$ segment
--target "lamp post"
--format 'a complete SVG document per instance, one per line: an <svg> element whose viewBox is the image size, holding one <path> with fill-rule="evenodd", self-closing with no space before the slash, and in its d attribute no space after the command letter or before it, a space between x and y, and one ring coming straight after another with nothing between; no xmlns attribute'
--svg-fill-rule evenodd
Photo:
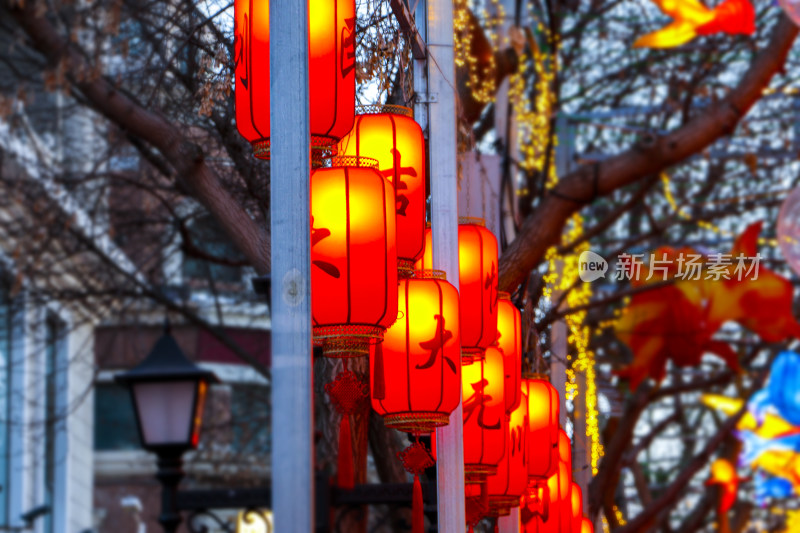
<svg viewBox="0 0 800 533"><path fill-rule="evenodd" d="M130 390L140 437L143 447L157 455L157 478L162 486L162 506L159 522L166 533L174 533L182 520L177 503L178 485L183 477L182 456L184 452L197 446L208 385L219 381L213 372L200 368L186 357L171 334L167 324L163 335L155 344L148 356L137 366L129 371L115 376L115 381L125 386Z"/></svg>

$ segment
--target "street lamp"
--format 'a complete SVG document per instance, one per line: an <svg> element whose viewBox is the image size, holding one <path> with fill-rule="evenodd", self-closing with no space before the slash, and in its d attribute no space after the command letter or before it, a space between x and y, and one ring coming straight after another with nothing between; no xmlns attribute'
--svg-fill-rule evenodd
<svg viewBox="0 0 800 533"><path fill-rule="evenodd" d="M162 486L162 507L159 521L166 533L174 533L182 520L177 504L178 485L183 477L182 456L184 452L197 446L206 394L209 384L219 381L213 372L200 368L186 357L171 334L167 324L163 336L158 340L149 354L139 365L127 372L115 376L115 381L125 386L130 390L140 437L143 447L158 456L158 468L156 476Z"/></svg>

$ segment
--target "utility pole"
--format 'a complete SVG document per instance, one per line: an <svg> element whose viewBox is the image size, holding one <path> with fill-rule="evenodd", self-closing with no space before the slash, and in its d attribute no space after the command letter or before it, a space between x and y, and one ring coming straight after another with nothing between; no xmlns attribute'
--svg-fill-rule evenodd
<svg viewBox="0 0 800 533"><path fill-rule="evenodd" d="M428 103L429 148L433 253L434 268L445 271L449 282L459 288L458 237L458 195L456 129L456 85L454 55L453 5L451 0L428 0L426 13L427 67L427 91L420 96ZM462 408L460 403L450 417L449 425L437 430L438 531L442 533L463 533L465 526L465 498L463 452L463 431Z"/></svg>
<svg viewBox="0 0 800 533"><path fill-rule="evenodd" d="M271 220L272 294L270 310L272 321L272 394L273 434L281 436L273 441L272 459L272 490L275 530L284 533L310 533L314 530L313 423L312 335L311 324L310 266L310 138L308 68L308 3L296 0L270 0L270 72L281 74L270 78L271 170Z"/></svg>

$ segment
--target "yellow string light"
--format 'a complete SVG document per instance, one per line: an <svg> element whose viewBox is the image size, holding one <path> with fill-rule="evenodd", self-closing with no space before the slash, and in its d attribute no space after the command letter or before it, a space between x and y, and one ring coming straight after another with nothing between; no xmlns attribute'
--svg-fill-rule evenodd
<svg viewBox="0 0 800 533"><path fill-rule="evenodd" d="M671 178L665 173L661 173L660 177L662 183L664 196L673 211L683 220L692 220L691 215L683 208L678 205L673 195L671 187ZM723 229L710 222L701 220L696 222L698 227L712 232L723 237L733 238L737 237L734 233ZM758 239L758 244L762 245L774 247L778 245L778 239L768 239L762 237Z"/></svg>
<svg viewBox="0 0 800 533"><path fill-rule="evenodd" d="M520 167L527 171L543 171L549 154L552 162L558 137L553 136L553 142L548 155L548 146L550 137L551 121L557 96L553 93L553 83L556 71L555 57L544 53L533 40L532 62L524 54L520 59L520 70L510 78L509 96L514 103L517 125L518 144L521 154ZM536 82L535 97L532 102L527 94L525 81L528 77L531 62L533 66ZM551 165L546 184L547 189L553 187L557 181L555 165ZM548 29L539 23L538 32L547 36ZM525 194L529 192L523 189L518 193Z"/></svg>
<svg viewBox="0 0 800 533"><path fill-rule="evenodd" d="M469 0L454 0L453 5L454 39L454 47L455 63L457 67L466 68L468 76L466 83L471 92L473 99L484 104L495 101L496 85L495 79L496 63L493 53L484 59L486 63L482 69L479 65L479 58L471 52L472 44L472 36L470 31ZM486 24L487 36L494 50L498 49L499 45L495 28L501 23L503 11L498 0L492 0L499 7L494 11L498 12L498 17L492 17L484 10L482 14Z"/></svg>
<svg viewBox="0 0 800 533"><path fill-rule="evenodd" d="M567 340L574 352L567 354L568 361L572 363L566 371L566 384L565 397L574 402L578 395L577 373L584 373L586 386L584 393L586 435L590 445L590 462L593 474L597 473L600 460L604 453L600 438L595 362L595 354L589 347L591 328L585 324L587 310L580 310L568 314L564 318L568 332ZM554 247L548 250L546 256L549 266L548 272L545 276L545 296L552 301L554 292L566 292L565 303L568 309L579 308L589 303L593 294L589 283L579 282L579 258L581 253L589 249L588 242L584 242L565 255L559 255ZM562 236L563 243L575 242L583 234L583 219L578 213L571 217Z"/></svg>

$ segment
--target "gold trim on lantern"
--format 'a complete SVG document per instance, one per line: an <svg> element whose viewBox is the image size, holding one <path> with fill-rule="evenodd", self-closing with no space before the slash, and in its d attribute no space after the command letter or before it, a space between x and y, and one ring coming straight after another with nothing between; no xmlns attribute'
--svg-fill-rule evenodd
<svg viewBox="0 0 800 533"><path fill-rule="evenodd" d="M356 114L359 115L388 114L400 115L408 117L413 117L413 111L408 107L392 104L386 104L382 105L378 104L379 105L365 105L356 107Z"/></svg>
<svg viewBox="0 0 800 533"><path fill-rule="evenodd" d="M414 278L419 279L427 279L446 280L446 275L445 271L439 270L426 269L422 270L418 270L414 271Z"/></svg>
<svg viewBox="0 0 800 533"><path fill-rule="evenodd" d="M331 160L331 167L348 167L371 168L377 170L379 169L379 163L377 159L363 156L342 156L334 155Z"/></svg>
<svg viewBox="0 0 800 533"><path fill-rule="evenodd" d="M497 466L481 464L465 464L464 468L465 476L465 483L470 484L475 484L484 482L488 476L495 475L497 472Z"/></svg>
<svg viewBox="0 0 800 533"><path fill-rule="evenodd" d="M330 137L318 136L312 135L310 143L312 166L317 167L322 166L325 160L329 159L337 154L337 146L338 140ZM270 139L262 139L251 143L255 157L266 160L271 159L271 146Z"/></svg>
<svg viewBox="0 0 800 533"><path fill-rule="evenodd" d="M406 413L388 414L383 417L385 426L405 432L416 433L428 433L432 431L436 428L448 425L449 421L449 417L447 414L435 412L412 412Z"/></svg>
<svg viewBox="0 0 800 533"><path fill-rule="evenodd" d="M505 300L510 301L511 299L511 294L505 291L498 291L497 294L498 300Z"/></svg>
<svg viewBox="0 0 800 533"><path fill-rule="evenodd" d="M370 346L383 339L384 330L378 326L358 325L336 325L332 326L314 326L313 331L314 346L323 346L323 356L333 358L352 358L368 355Z"/></svg>
<svg viewBox="0 0 800 533"><path fill-rule="evenodd" d="M485 219L477 217L468 217L458 217L458 224L461 225L469 224L476 225L483 227L487 226L486 225Z"/></svg>
<svg viewBox="0 0 800 533"><path fill-rule="evenodd" d="M475 348L462 348L461 355L461 359L462 365L467 364L471 364L475 362L482 361L485 359L485 349Z"/></svg>
<svg viewBox="0 0 800 533"><path fill-rule="evenodd" d="M489 510L487 514L488 516L493 517L508 516L512 507L519 506L519 498L508 497L504 496L497 496L499 497L489 496Z"/></svg>
<svg viewBox="0 0 800 533"><path fill-rule="evenodd" d="M410 278L415 277L414 261L405 259L398 258L398 279L406 279Z"/></svg>

